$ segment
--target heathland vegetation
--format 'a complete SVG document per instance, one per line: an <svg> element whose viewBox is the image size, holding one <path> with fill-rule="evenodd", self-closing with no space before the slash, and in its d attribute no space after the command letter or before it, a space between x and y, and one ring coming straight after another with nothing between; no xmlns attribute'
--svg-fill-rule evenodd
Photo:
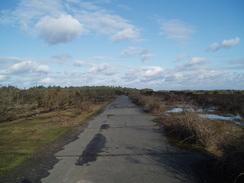
<svg viewBox="0 0 244 183"><path fill-rule="evenodd" d="M21 89L11 86L1 86L0 91L0 175L1 177L22 163L43 147L74 129L78 128L83 125L85 120L102 109L104 105L114 99L117 95L126 94L136 103L141 105L147 111L152 113L157 116L156 122L163 127L166 135L171 143L175 145L193 150L203 151L211 155L216 160L212 168L214 173L218 180L215 182L234 182L234 180L239 174L244 172L244 127L228 121L213 119L202 118L199 114L205 112L201 109L214 106L216 110L214 112L244 116L244 91L165 91L155 92L150 89L144 89L140 90L128 88L100 86L68 87L63 88L58 86L46 87L42 86L38 86L27 89ZM176 107L182 109L178 112L172 113L166 112ZM243 118L239 121L244 124Z"/></svg>
<svg viewBox="0 0 244 183"><path fill-rule="evenodd" d="M157 116L157 121L158 125L163 126L166 135L171 143L180 147L206 152L206 153L211 155L215 160L215 162L212 166L212 172L216 182L233 182L239 175L243 176L244 170L244 127L225 120L202 118L199 114L204 113L203 109L214 105L216 110L215 112L228 114L230 113L234 115L238 114L244 116L244 91L177 91L157 92L147 89L140 92L135 92L129 96L135 103L139 104L147 111L152 113ZM175 112L166 112L173 108L182 109ZM243 118L239 120L243 124Z"/></svg>
<svg viewBox="0 0 244 183"><path fill-rule="evenodd" d="M75 128L77 128L90 116L98 112L106 104L120 94L125 94L134 89L118 87L97 86L91 87L70 87L62 88L57 86L49 87L39 86L26 89L21 89L11 86L4 87L0 87L0 176L5 174L22 163L25 159L29 158L41 148Z"/></svg>

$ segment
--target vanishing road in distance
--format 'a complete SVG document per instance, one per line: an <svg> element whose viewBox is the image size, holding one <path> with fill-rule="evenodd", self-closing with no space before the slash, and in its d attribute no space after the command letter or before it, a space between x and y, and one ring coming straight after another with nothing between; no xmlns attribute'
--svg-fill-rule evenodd
<svg viewBox="0 0 244 183"><path fill-rule="evenodd" d="M159 128L153 120L155 117L145 112L130 101L127 96L123 95L118 97L110 104L106 107L105 111L91 121L88 126L78 137L78 139L66 145L62 151L60 151L55 155L59 162L49 171L50 175L40 180L44 183L150 183L166 183L199 182L206 182L198 178L199 171L198 164L206 159L205 156L195 153L181 150L168 144L166 139L163 134L162 129Z"/></svg>

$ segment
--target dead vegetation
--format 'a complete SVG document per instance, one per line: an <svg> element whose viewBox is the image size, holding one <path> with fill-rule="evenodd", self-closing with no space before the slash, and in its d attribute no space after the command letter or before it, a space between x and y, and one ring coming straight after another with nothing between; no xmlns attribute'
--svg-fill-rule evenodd
<svg viewBox="0 0 244 183"><path fill-rule="evenodd" d="M27 89L21 89L11 86L2 86L0 89L0 123L15 120L20 118L34 116L39 114L48 112L60 109L75 108L77 109L77 115L82 113L91 111L94 104L98 104L108 100L121 93L127 93L133 89L118 87L97 86L91 87L87 86L83 87L70 87L62 88L58 86L48 87L40 86L34 87Z"/></svg>
<svg viewBox="0 0 244 183"><path fill-rule="evenodd" d="M167 135L170 138L178 139L178 144L186 143L193 148L200 148L200 149L215 156L216 160L215 167L213 167L215 176L216 176L219 182L234 182L235 178L239 176L239 174L244 172L244 128L234 124L232 122L220 120L203 118L196 113L198 106L193 104L193 100L190 99L189 95L170 93L166 93L159 95L158 93L149 95L138 93L134 94L131 94L130 97L134 102L141 105L146 110L158 116L157 122L161 125L163 125ZM183 110L181 112L168 114L164 112L171 107L180 105ZM194 110L189 111L187 107L190 105Z"/></svg>
<svg viewBox="0 0 244 183"><path fill-rule="evenodd" d="M5 175L31 157L40 149L54 141L68 132L83 125L84 121L91 116L100 111L103 106L116 97L117 94L125 93L129 91L130 89L118 87L71 87L67 88L55 87L45 87L41 86L28 89L20 89L10 86L6 87L0 87L0 177Z"/></svg>

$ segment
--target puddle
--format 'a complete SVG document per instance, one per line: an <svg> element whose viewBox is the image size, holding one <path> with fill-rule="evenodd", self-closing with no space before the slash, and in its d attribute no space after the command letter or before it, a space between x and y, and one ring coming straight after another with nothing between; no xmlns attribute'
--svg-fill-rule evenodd
<svg viewBox="0 0 244 183"><path fill-rule="evenodd" d="M110 125L106 124L102 124L100 128L102 131L102 129L106 129L110 128Z"/></svg>
<svg viewBox="0 0 244 183"><path fill-rule="evenodd" d="M177 107L170 110L166 111L166 113L183 112L183 111L196 112L213 112L217 110L217 108L213 106L203 107L197 107L197 108L191 105L177 105Z"/></svg>
<svg viewBox="0 0 244 183"><path fill-rule="evenodd" d="M76 163L76 165L80 166L84 166L82 165L87 164L87 166L89 162L93 162L97 160L98 153L102 152L102 149L105 147L106 137L100 133L99 133L94 136L94 137L89 143L86 147L82 154L79 158Z"/></svg>
<svg viewBox="0 0 244 183"><path fill-rule="evenodd" d="M213 112L217 110L217 107L213 106L209 106L207 107L203 107L202 110L204 112Z"/></svg>
<svg viewBox="0 0 244 183"><path fill-rule="evenodd" d="M31 117L35 117L40 115L40 113L35 114L31 115Z"/></svg>
<svg viewBox="0 0 244 183"><path fill-rule="evenodd" d="M179 113L184 111L195 112L206 112L206 114L197 114L201 117L205 118L214 119L225 120L230 121L238 125L244 126L244 123L242 122L237 121L244 119L239 115L234 116L232 115L227 116L223 116L215 114L208 114L208 112L213 112L217 110L217 108L213 106L208 107L200 108L196 110L191 106L187 106L186 108L178 106L176 108L172 108L172 109L165 112L166 114L173 113Z"/></svg>
<svg viewBox="0 0 244 183"><path fill-rule="evenodd" d="M213 114L198 114L199 116L205 118L214 119L225 120L234 122L234 123L239 125L244 126L244 123L242 123L235 120L238 120L243 119L240 115L232 116L224 116Z"/></svg>
<svg viewBox="0 0 244 183"><path fill-rule="evenodd" d="M174 108L170 110L166 111L166 113L177 113L185 111L194 112L201 112L204 110L200 109L195 110L192 108L188 108L182 109L184 108L176 107L178 108Z"/></svg>

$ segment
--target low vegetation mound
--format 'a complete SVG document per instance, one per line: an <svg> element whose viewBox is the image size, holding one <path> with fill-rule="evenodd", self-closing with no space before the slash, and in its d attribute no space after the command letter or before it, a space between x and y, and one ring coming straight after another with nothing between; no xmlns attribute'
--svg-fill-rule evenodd
<svg viewBox="0 0 244 183"><path fill-rule="evenodd" d="M217 182L233 182L242 173L244 173L244 128L231 122L222 120L203 118L198 115L196 111L199 111L198 105L203 103L212 106L216 105L221 110L231 102L232 105L227 108L228 113L235 109L234 113L238 113L242 108L242 102L237 102L237 100L232 100L233 98L237 99L243 95L239 93L235 94L227 94L230 98L223 97L224 94L219 94L216 98L216 94L206 93L201 96L203 94L184 92L159 92L153 93L138 92L130 95L130 97L134 102L141 105L146 110L158 116L157 121L159 125L163 125L168 138L174 141L176 145L186 144L190 147L199 150L212 154L216 157L216 162L213 169ZM166 111L178 106L180 106L182 110L175 113L167 113ZM209 99L206 97L210 95ZM222 95L222 102L220 96ZM190 105L191 110L188 109ZM213 100L213 103L209 102Z"/></svg>

